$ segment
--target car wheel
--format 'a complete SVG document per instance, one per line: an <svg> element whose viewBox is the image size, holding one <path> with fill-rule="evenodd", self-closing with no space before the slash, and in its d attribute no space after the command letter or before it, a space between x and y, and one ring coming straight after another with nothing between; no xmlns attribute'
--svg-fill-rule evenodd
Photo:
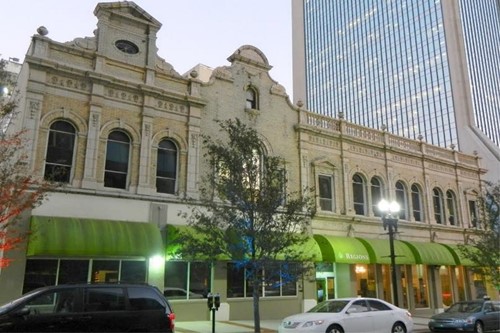
<svg viewBox="0 0 500 333"><path fill-rule="evenodd" d="M341 326L337 325L331 325L326 331L326 333L344 333L344 331Z"/></svg>
<svg viewBox="0 0 500 333"><path fill-rule="evenodd" d="M394 324L392 328L391 333L406 333L406 327L402 323L398 322Z"/></svg>
<svg viewBox="0 0 500 333"><path fill-rule="evenodd" d="M478 321L476 321L474 327L474 332L477 333L482 333L484 332L483 327L483 326L482 322Z"/></svg>

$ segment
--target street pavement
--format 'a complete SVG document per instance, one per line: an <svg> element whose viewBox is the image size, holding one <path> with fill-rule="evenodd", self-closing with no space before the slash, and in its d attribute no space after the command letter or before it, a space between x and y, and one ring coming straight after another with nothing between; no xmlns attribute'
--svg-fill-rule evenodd
<svg viewBox="0 0 500 333"><path fill-rule="evenodd" d="M241 320L237 321L215 321L215 333L254 333L254 328L253 321L249 320L244 321ZM212 321L176 321L175 326L175 333L212 333ZM277 332L279 326L281 322L280 320L261 320L261 333L270 333ZM414 328L413 332L429 332L427 325L429 318L425 317L413 317L414 323Z"/></svg>

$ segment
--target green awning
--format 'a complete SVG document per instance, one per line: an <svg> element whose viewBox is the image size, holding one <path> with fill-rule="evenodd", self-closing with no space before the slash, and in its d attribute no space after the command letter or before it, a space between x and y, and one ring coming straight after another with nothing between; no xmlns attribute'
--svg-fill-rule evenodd
<svg viewBox="0 0 500 333"><path fill-rule="evenodd" d="M358 238L366 247L370 255L371 263L384 264L391 264L390 251L390 243L388 239L366 239ZM414 255L411 249L403 242L398 240L394 240L394 253L396 256L395 263L399 265L406 264L415 264L416 260Z"/></svg>
<svg viewBox="0 0 500 333"><path fill-rule="evenodd" d="M322 254L323 261L327 261L341 263L355 263L366 264L370 263L370 256L366 248L361 241L356 238L346 237L314 235L314 238L318 244Z"/></svg>
<svg viewBox="0 0 500 333"><path fill-rule="evenodd" d="M167 225L166 230L166 248L165 253L167 258L178 258L180 245L177 240L179 236L179 232L185 232L193 234L196 238L196 231L192 227L184 225ZM307 242L303 244L299 250L303 253L305 258L313 258L313 260L318 262L323 260L322 253L319 246L316 241L311 237ZM220 260L231 260L228 256L224 255L217 258ZM284 259L283 256L278 255L278 259Z"/></svg>
<svg viewBox="0 0 500 333"><path fill-rule="evenodd" d="M442 245L449 249L454 257L458 265L467 266L476 266L478 265L465 256L458 245L444 244L440 244ZM476 248L470 245L465 245L465 248L466 247L473 251L477 250Z"/></svg>
<svg viewBox="0 0 500 333"><path fill-rule="evenodd" d="M148 257L163 253L163 246L160 232L156 225L149 223L102 220L85 219L58 217L50 217L32 216L31 221L31 232L28 243L27 256L69 256L73 257L110 256L134 256Z"/></svg>
<svg viewBox="0 0 500 333"><path fill-rule="evenodd" d="M313 258L314 263L315 262L319 262L323 261L322 251L321 250L318 243L316 242L314 238L310 237L301 247L303 247L300 249L306 258Z"/></svg>
<svg viewBox="0 0 500 333"><path fill-rule="evenodd" d="M436 265L449 265L453 266L458 265L451 251L446 247L441 244L437 243L425 242L416 242L402 241L410 247L415 256L417 264Z"/></svg>

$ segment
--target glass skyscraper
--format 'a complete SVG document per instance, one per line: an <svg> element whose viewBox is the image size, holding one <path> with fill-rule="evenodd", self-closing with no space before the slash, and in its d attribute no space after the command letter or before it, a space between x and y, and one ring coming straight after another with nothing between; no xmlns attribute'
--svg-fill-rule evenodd
<svg viewBox="0 0 500 333"><path fill-rule="evenodd" d="M431 144L446 147L454 146L469 153L477 151L500 163L500 0L292 0L294 57L294 101L301 100L310 111L338 118L341 113L346 120L363 125L388 131L406 137L423 140Z"/></svg>

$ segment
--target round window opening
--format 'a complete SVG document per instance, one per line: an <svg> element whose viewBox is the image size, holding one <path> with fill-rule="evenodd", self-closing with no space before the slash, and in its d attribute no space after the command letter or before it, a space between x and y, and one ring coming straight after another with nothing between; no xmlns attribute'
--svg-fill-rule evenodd
<svg viewBox="0 0 500 333"><path fill-rule="evenodd" d="M131 42L126 40L119 40L115 42L115 46L121 51L128 54L136 54L140 51L139 50L138 46Z"/></svg>

